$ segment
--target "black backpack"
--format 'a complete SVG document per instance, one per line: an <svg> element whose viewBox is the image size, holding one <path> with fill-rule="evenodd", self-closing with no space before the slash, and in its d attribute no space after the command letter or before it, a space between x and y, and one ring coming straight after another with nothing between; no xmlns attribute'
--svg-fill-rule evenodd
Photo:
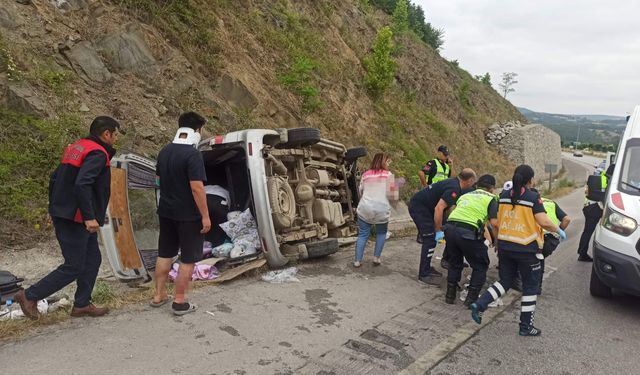
<svg viewBox="0 0 640 375"><path fill-rule="evenodd" d="M0 305L5 304L7 300L13 300L15 295L21 288L20 283L25 280L17 277L8 271L4 271L0 270Z"/></svg>

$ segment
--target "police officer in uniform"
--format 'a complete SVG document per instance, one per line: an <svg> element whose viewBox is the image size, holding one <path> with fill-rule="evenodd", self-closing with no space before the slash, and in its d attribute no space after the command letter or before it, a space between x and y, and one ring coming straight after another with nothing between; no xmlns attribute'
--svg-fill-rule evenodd
<svg viewBox="0 0 640 375"><path fill-rule="evenodd" d="M436 158L428 161L419 173L419 177L422 188L444 180L451 177L451 170L452 160L449 156L449 151L446 145L439 145Z"/></svg>
<svg viewBox="0 0 640 375"><path fill-rule="evenodd" d="M418 230L417 242L421 244L421 254L418 278L421 282L433 285L439 285L442 274L431 268L431 261L437 242L445 237L442 231L444 212L448 207L454 206L463 189L468 189L475 183L476 175L472 169L465 168L457 177L438 182L414 194L409 203L409 212Z"/></svg>
<svg viewBox="0 0 640 375"><path fill-rule="evenodd" d="M482 319L482 314L487 308L490 303L504 295L511 286L517 274L520 274L523 285L519 335L524 336L538 336L542 331L533 326L534 316L541 273L541 266L540 261L536 256L543 244L543 229L557 233L562 239L566 239L566 233L551 221L546 214L541 198L538 194L530 190L535 172L529 165L521 165L516 168L512 179L513 185L512 189L504 191L500 194L498 213L498 237L497 246L500 265L499 278L476 302L471 304L471 315L473 320L480 324Z"/></svg>
<svg viewBox="0 0 640 375"><path fill-rule="evenodd" d="M478 180L476 190L464 194L459 198L453 211L449 216L445 229L446 248L449 258L449 263L445 302L449 304L454 303L463 268L463 258L467 259L472 269L471 278L466 299L463 305L468 306L477 300L479 293L486 280L486 274L489 264L489 259L484 237L485 223L490 222L493 233L492 238L496 238L498 204L496 196L492 194L496 182L494 177L490 175L483 175Z"/></svg>
<svg viewBox="0 0 640 375"><path fill-rule="evenodd" d="M38 319L37 301L46 298L75 280L77 285L71 316L78 317L87 316L96 317L108 314L108 309L94 306L91 302L91 296L101 262L101 256L97 239L98 228L104 224L107 205L110 197L110 161L115 153L113 146L117 138L120 124L111 117L101 116L94 119L90 127L90 135L71 144L65 149L61 162L50 178L49 191L49 212L64 259L64 263L31 287L16 294L16 299L26 317Z"/></svg>
<svg viewBox="0 0 640 375"><path fill-rule="evenodd" d="M553 224L559 226L562 230L566 230L571 221L570 217L565 213L555 201L542 197L543 206L547 215ZM541 259L541 270L540 285L538 295L541 295L542 277L544 275L545 263L545 259L552 254L560 243L560 239L558 234L543 230L544 234L544 243L541 252L543 259ZM537 189L531 188L530 190L537 193Z"/></svg>
<svg viewBox="0 0 640 375"><path fill-rule="evenodd" d="M577 252L579 256L577 261L588 262L592 262L593 258L588 255L589 244L594 231L603 213L602 202L589 200L586 196L583 211L585 222L583 231L581 235ZM600 172L601 184L601 188L604 192L608 184L608 181L612 174L616 164L611 164L605 172Z"/></svg>

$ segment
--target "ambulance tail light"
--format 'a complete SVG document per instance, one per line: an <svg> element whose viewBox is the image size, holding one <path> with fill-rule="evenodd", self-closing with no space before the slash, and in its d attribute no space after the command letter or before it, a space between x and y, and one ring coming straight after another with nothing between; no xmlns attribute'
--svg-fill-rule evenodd
<svg viewBox="0 0 640 375"><path fill-rule="evenodd" d="M613 194L612 193L611 198L612 202L614 205L615 206L621 210L625 210L625 209L621 194L620 192L617 192Z"/></svg>

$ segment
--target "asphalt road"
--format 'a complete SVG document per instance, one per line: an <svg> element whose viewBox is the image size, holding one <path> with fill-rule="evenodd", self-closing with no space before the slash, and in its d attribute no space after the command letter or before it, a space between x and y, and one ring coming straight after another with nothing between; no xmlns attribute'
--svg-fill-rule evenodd
<svg viewBox="0 0 640 375"><path fill-rule="evenodd" d="M640 346L640 298L619 294L609 300L597 299L589 295L589 283L591 264L576 261L576 248L583 225L583 217L580 211L583 196L579 190L558 201L573 219L568 231L569 239L561 245L548 262L552 267L543 287L543 294L538 300L535 323L543 332L541 337L519 337L517 333L519 310L518 303L509 308L488 324L431 370L429 374L574 374L639 374L640 358L637 351Z"/></svg>
<svg viewBox="0 0 640 375"><path fill-rule="evenodd" d="M380 268L371 266L371 243L367 250L364 267L352 269L353 246L329 257L297 265L299 282L272 285L252 276L218 286L201 288L193 292L192 300L201 307L196 313L174 318L167 307L155 309L143 304L134 305L99 319L84 318L71 320L43 330L30 337L0 345L0 363L4 373L13 374L229 374L311 374L315 375L390 374L508 374L521 373L562 374L637 373L640 363L637 349L640 345L640 300L622 296L606 301L591 298L588 293L590 264L576 262L575 251L583 220L580 211L583 194L580 189L558 202L575 220L568 230L569 238L549 260L543 296L539 300L536 323L544 331L541 338L522 338L517 335L517 308L508 303L502 308L490 309L485 315L485 326L476 325L460 302L453 306L444 303L444 289L420 284L416 280L419 246L412 237L393 239L386 244ZM565 164L570 174L579 180L588 172L578 164L570 162ZM493 266L488 274L491 281L497 277ZM504 301L517 299L517 293L510 293Z"/></svg>

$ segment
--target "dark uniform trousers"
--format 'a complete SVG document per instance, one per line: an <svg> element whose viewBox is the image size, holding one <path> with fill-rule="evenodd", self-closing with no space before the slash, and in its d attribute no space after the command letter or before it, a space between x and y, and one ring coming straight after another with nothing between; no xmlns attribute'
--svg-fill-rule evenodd
<svg viewBox="0 0 640 375"><path fill-rule="evenodd" d="M585 218L585 222L583 231L580 239L578 248L577 253L580 255L587 255L591 238L603 213L603 211L597 203L591 203L593 204L586 205L583 209L583 213Z"/></svg>
<svg viewBox="0 0 640 375"><path fill-rule="evenodd" d="M513 251L504 251L498 250L499 266L499 280L492 284L476 303L480 311L485 311L490 303L494 301L506 293L513 284L519 272L522 281L522 293L521 306L520 325L528 327L533 325L534 314L542 273L541 263L534 253Z"/></svg>
<svg viewBox="0 0 640 375"><path fill-rule="evenodd" d="M480 289L484 285L489 264L488 249L484 242L484 238L478 240L476 232L466 228L459 227L449 222L445 227L445 232L446 246L445 250L448 254L449 266L447 280L448 282L457 284L460 280L462 275L464 258L466 259L472 269L471 279L469 285L472 288Z"/></svg>
<svg viewBox="0 0 640 375"><path fill-rule="evenodd" d="M542 251L542 254L545 259L553 253L558 246L561 241L551 233L546 233L544 236L544 243ZM542 294L541 293L542 284L545 267L545 261L544 258L541 262L541 274L539 282L539 288L538 295Z"/></svg>
<svg viewBox="0 0 640 375"><path fill-rule="evenodd" d="M421 244L421 253L419 269L419 278L427 277L430 274L431 262L436 247L434 219L432 215L428 210L414 207L415 206L409 205L409 211L410 215L418 230L417 242Z"/></svg>
<svg viewBox="0 0 640 375"><path fill-rule="evenodd" d="M85 225L70 220L53 217L53 223L57 239L61 248L64 259L63 264L25 291L26 297L30 300L41 300L55 293L75 280L77 287L74 300L74 307L85 307L90 304L92 292L101 262L101 256L97 239L97 233L90 233L86 230Z"/></svg>

